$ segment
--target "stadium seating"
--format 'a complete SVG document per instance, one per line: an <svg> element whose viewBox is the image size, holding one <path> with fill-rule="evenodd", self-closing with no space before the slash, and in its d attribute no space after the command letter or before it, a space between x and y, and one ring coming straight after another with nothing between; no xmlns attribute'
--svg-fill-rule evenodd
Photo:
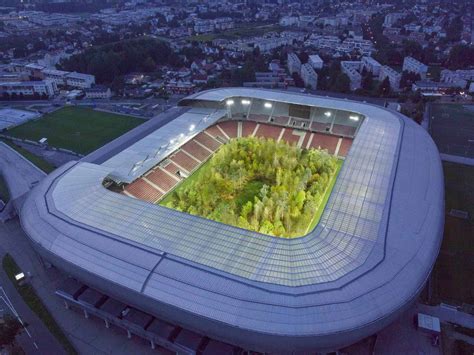
<svg viewBox="0 0 474 355"><path fill-rule="evenodd" d="M226 121L218 123L218 125L229 137L230 138L236 138L237 136L237 129L238 131L237 122L235 121Z"/></svg>
<svg viewBox="0 0 474 355"><path fill-rule="evenodd" d="M158 190L144 180L142 179L138 179L124 188L125 193L133 196L139 199L154 203L164 195Z"/></svg>
<svg viewBox="0 0 474 355"><path fill-rule="evenodd" d="M258 124L252 121L244 121L242 124L242 136L245 137L252 136L253 133L257 125Z"/></svg>
<svg viewBox="0 0 474 355"><path fill-rule="evenodd" d="M180 149L166 160L160 167L156 167L141 178L124 188L125 193L150 202L155 202L177 185L184 175L186 176L196 169L200 164L208 159L222 144L227 139L222 132L223 131L230 137L237 137L238 127L238 121L224 121L208 128L183 145ZM308 147L327 150L331 154L335 154L340 139L338 156L345 157L349 151L354 139L346 137L341 138L334 135L314 132L308 132L304 130L298 130L290 126L285 128L273 124L261 123L256 131L257 123L252 121L242 121L242 137L249 137L255 132L255 137L271 138L275 140L280 139L290 144L296 145L301 141L301 148L305 149ZM341 125L334 125L335 133L349 136L355 134L355 128ZM327 127L324 123L313 122L311 129ZM287 124L288 118L284 119ZM294 134L296 130L299 134Z"/></svg>
<svg viewBox="0 0 474 355"><path fill-rule="evenodd" d="M283 129L282 127L266 124L260 124L259 128L254 136L258 137L271 138L275 140L277 140L279 137Z"/></svg>
<svg viewBox="0 0 474 355"><path fill-rule="evenodd" d="M284 125L286 126L289 120L289 117L287 116L273 116L271 119L274 124Z"/></svg>
<svg viewBox="0 0 474 355"><path fill-rule="evenodd" d="M311 143L311 147L314 148L319 149L317 148L326 149L330 154L334 154L337 147L338 142L339 138L331 135L326 134L314 133L314 135L313 139Z"/></svg>
<svg viewBox="0 0 474 355"><path fill-rule="evenodd" d="M283 132L282 140L290 144L291 145L297 145L299 141L301 136L293 134L294 129L290 128L286 128L284 134ZM298 131L305 135L308 133L303 131L302 131Z"/></svg>
<svg viewBox="0 0 474 355"><path fill-rule="evenodd" d="M342 142L339 149L338 156L342 156L343 157L347 156L353 141L353 139L349 138L343 138Z"/></svg>
<svg viewBox="0 0 474 355"><path fill-rule="evenodd" d="M189 141L183 145L181 149L201 161L201 162L206 160L212 153L206 149L201 146L193 140Z"/></svg>
<svg viewBox="0 0 474 355"><path fill-rule="evenodd" d="M171 159L176 165L185 169L189 173L193 171L199 164L196 160L193 159L183 152L182 151L178 151L178 152L174 154L171 158Z"/></svg>
<svg viewBox="0 0 474 355"><path fill-rule="evenodd" d="M332 128L332 133L336 135L340 135L349 136L351 137L355 135L356 129L356 127L346 126L344 125L334 124Z"/></svg>
<svg viewBox="0 0 474 355"><path fill-rule="evenodd" d="M194 139L195 140L209 149L213 151L216 151L221 145L221 143L214 139L210 137L210 136L203 132L202 132L197 135Z"/></svg>
<svg viewBox="0 0 474 355"><path fill-rule="evenodd" d="M147 176L146 174L146 178L156 185L166 193L167 192L171 190L178 182L178 181L170 176L165 172L161 170L159 168L154 170L152 170Z"/></svg>

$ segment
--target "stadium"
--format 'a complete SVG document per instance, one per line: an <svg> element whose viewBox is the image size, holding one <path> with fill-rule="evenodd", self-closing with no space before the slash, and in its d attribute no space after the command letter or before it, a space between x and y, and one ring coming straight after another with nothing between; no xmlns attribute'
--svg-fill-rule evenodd
<svg viewBox="0 0 474 355"><path fill-rule="evenodd" d="M416 300L430 274L441 244L444 221L443 173L438 152L431 138L420 126L397 112L365 103L288 92L243 88L227 88L200 92L181 100L174 119L159 128L144 124L79 161L66 164L45 178L28 196L20 213L20 223L42 258L84 283L154 316L199 334L249 350L264 352L332 351L347 346L375 333L391 323ZM157 202L185 181L223 146L234 139L249 136L270 138L306 149L319 149L344 160L318 224L306 234L290 239L276 237L229 225L161 206Z"/></svg>

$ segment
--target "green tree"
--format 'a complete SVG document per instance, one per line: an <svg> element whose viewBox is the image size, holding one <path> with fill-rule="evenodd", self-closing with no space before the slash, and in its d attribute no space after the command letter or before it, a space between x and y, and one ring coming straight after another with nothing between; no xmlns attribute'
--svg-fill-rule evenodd
<svg viewBox="0 0 474 355"><path fill-rule="evenodd" d="M390 82L388 77L385 77L385 78L380 84L378 88L378 92L379 96L384 97L386 97L390 95L391 89Z"/></svg>
<svg viewBox="0 0 474 355"><path fill-rule="evenodd" d="M17 335L21 333L23 327L16 317L14 318L8 315L6 315L3 320L0 324L0 346L5 346L13 344Z"/></svg>
<svg viewBox="0 0 474 355"><path fill-rule="evenodd" d="M344 73L340 73L336 78L332 88L335 91L339 92L346 93L350 92L350 81L349 77L345 74Z"/></svg>

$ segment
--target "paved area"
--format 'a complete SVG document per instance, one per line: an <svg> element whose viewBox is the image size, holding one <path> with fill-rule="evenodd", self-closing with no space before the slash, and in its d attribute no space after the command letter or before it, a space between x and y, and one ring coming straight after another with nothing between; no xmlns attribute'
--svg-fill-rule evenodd
<svg viewBox="0 0 474 355"><path fill-rule="evenodd" d="M54 293L57 287L67 276L53 268L46 269L31 246L19 223L17 218L4 224L0 224L0 239L3 252L8 251L15 259L23 271L31 273L30 281L43 301L76 348L80 354L156 354L164 353L158 349L152 350L147 342L135 336L131 339L127 339L125 331L114 327L106 329L102 321L94 318L85 319L80 312L65 309L63 303ZM24 316L25 320L29 322L31 318ZM19 310L19 314L23 316L23 312ZM50 354L56 354L53 350ZM11 292L7 291L10 297ZM39 347L43 346L38 342Z"/></svg>
<svg viewBox="0 0 474 355"><path fill-rule="evenodd" d="M421 304L420 303L419 308L420 312L439 318L441 322L448 322L460 325L467 328L474 329L474 316L468 313L462 312L450 307L443 307L442 305L432 306Z"/></svg>
<svg viewBox="0 0 474 355"><path fill-rule="evenodd" d="M0 141L0 170L9 188L10 192L11 200L14 200L29 191L31 187L42 179L45 175L45 173L24 158L14 150Z"/></svg>
<svg viewBox="0 0 474 355"><path fill-rule="evenodd" d="M379 355L398 355L402 354L407 355L441 355L441 350L439 347L431 345L431 336L426 334L421 331L416 329L414 325L414 316L421 311L418 305L413 307L403 314L399 319L383 330L377 334L378 335L375 347L375 354Z"/></svg>
<svg viewBox="0 0 474 355"><path fill-rule="evenodd" d="M41 157L48 162L54 166L59 167L68 162L77 160L81 159L78 156L64 152L46 149L39 146L34 145L25 143L16 142L14 143L24 148L30 152L36 155Z"/></svg>

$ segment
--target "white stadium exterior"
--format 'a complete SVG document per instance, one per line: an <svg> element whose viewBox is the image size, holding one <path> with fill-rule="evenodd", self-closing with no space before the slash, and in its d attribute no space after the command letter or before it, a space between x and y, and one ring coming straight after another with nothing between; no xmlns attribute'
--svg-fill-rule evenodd
<svg viewBox="0 0 474 355"><path fill-rule="evenodd" d="M21 210L20 219L23 228L42 257L84 283L148 313L204 335L251 350L266 352L328 351L344 347L375 333L391 323L416 300L432 269L441 244L444 222L444 194L442 167L437 149L430 137L420 126L399 113L365 103L286 92L240 88L202 91L181 101L183 112L178 118L133 142L122 140L126 146L120 146L120 140L82 161L67 164L46 177L28 196ZM291 120L290 113L298 110L310 112L310 120L318 120L319 113L338 115L340 127L353 127L354 139L320 221L314 230L301 238L285 239L263 235L183 213L109 190L104 185L104 181L131 183L166 158L195 135L212 125L229 120L265 120L272 123L271 115L289 116L286 124L308 133L315 126L303 124L307 118ZM334 119L324 133L331 133Z"/></svg>

